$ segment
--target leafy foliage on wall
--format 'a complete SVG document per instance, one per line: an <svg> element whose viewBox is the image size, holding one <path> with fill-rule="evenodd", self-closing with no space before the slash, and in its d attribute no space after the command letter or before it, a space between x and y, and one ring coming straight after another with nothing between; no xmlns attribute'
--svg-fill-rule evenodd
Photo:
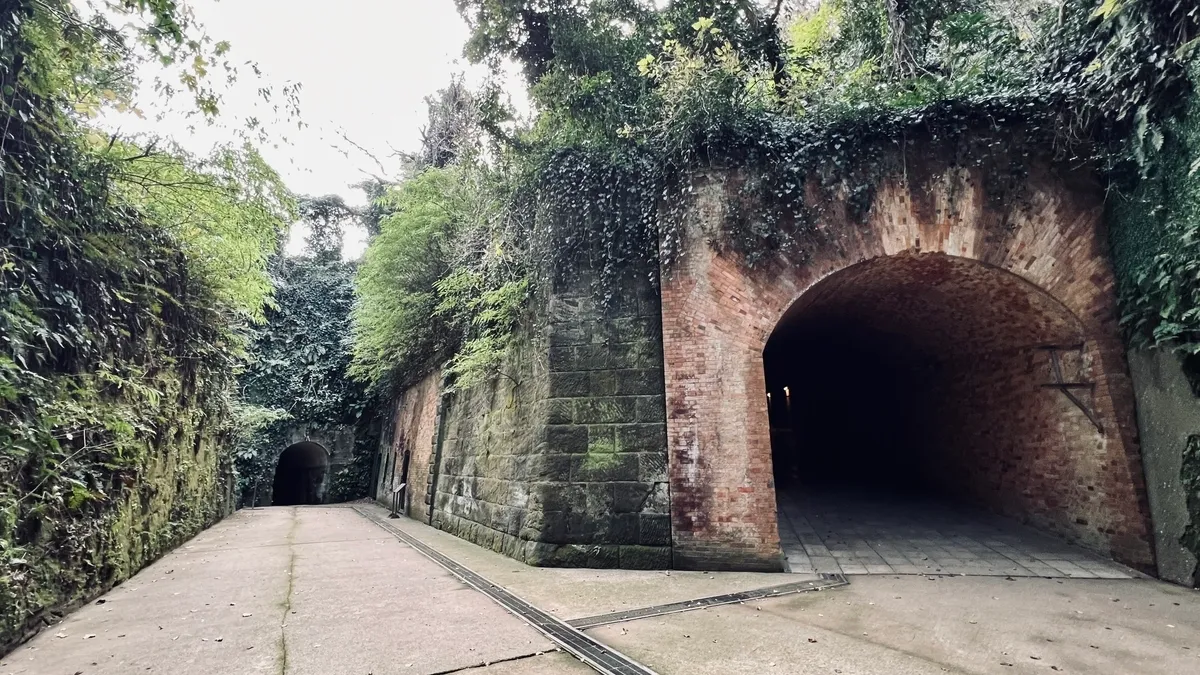
<svg viewBox="0 0 1200 675"><path fill-rule="evenodd" d="M276 462L286 446L284 431L292 424L322 427L353 425L364 447L356 449L354 465L346 469L344 476L333 476L332 501L366 497L373 440L377 437L375 402L363 385L348 378L351 354L350 312L354 302L353 281L358 263L342 260L341 247L345 229L359 224L363 216L336 197L301 198L298 208L310 232L302 255L275 257L270 268L275 288L273 305L267 310L265 322L253 328L249 362L239 380L244 407L238 411L247 432L240 436L235 450L242 503L251 505L272 481Z"/></svg>
<svg viewBox="0 0 1200 675"><path fill-rule="evenodd" d="M17 0L0 5L0 172L0 433L0 651L63 611L124 578L229 511L234 470L229 450L231 385L246 342L247 323L261 315L271 289L266 268L293 207L277 176L251 148L230 147L209 158L192 158L174 149L99 134L89 126L90 116L103 107L127 107L139 58L153 59L174 74L171 89L192 100L200 116L216 114L218 100L200 71L207 62L217 70L226 47L197 33L186 12L170 1L108 3L110 12L84 17L66 0Z"/></svg>
<svg viewBox="0 0 1200 675"><path fill-rule="evenodd" d="M800 256L826 236L813 227L823 202L809 203L810 188L845 195L853 209L867 209L882 177L903 170L898 158L913 143L948 143L957 147L962 161L984 165L1000 143L1011 158L1039 157L1092 168L1109 180L1115 196L1170 168L1161 151L1193 88L1186 72L1200 46L1200 8L1185 0L911 0L907 2L825 0L791 16L780 2L760 0L595 0L456 0L472 31L466 47L468 58L497 66L514 58L523 68L535 114L523 120L491 86L476 93L476 124L465 127L484 151L451 158L393 191L390 226L371 246L359 282L354 373L370 381L403 384L457 353L460 363L474 363L472 343L482 354L495 356L514 320L480 328L448 321L511 283L526 283L526 297L537 297L544 273L589 269L602 293L623 270L669 267L678 251L691 175L710 167L738 167L754 178L742 188L760 208L734 216L710 243L752 266L783 251ZM1162 234L1171 261L1138 273L1141 279L1125 304L1129 327L1154 342L1190 341L1200 322L1189 281L1175 282L1198 261L1184 231ZM486 269L485 255L464 266L451 242L473 232L476 241L504 241L503 255L514 263ZM458 190L474 176L485 177L495 196L466 208ZM402 253L420 260L421 274L389 284L388 265L404 263ZM490 272L464 285L453 272L465 268ZM1007 176L995 174L987 182L1002 187Z"/></svg>

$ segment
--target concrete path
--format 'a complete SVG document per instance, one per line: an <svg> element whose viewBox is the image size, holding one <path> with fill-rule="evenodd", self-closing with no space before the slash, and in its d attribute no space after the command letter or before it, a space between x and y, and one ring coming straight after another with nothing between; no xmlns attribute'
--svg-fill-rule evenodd
<svg viewBox="0 0 1200 675"><path fill-rule="evenodd" d="M611 625L589 630L589 634L661 673L788 674L828 673L898 675L936 673L1183 675L1200 674L1200 597L1196 592L1149 580L1075 580L966 577L873 576L852 576L849 587Z"/></svg>
<svg viewBox="0 0 1200 675"><path fill-rule="evenodd" d="M102 604L92 603L0 661L0 675L198 674L375 675L466 672L487 675L592 673L540 634L348 506L243 510L106 595ZM597 626L585 633L663 674L781 673L903 674L910 673L1200 673L1200 593L1149 580L891 576L853 576L849 586ZM398 519L391 525L558 618L570 620L795 582L799 575L531 568L411 520ZM376 507L359 505L375 516L386 513Z"/></svg>
<svg viewBox="0 0 1200 675"><path fill-rule="evenodd" d="M0 661L0 673L48 675L132 675L140 672L179 675L381 675L393 673L443 673L505 661L474 673L553 673L592 672L523 623L348 507L283 507L240 511L146 569L95 603L84 607Z"/></svg>

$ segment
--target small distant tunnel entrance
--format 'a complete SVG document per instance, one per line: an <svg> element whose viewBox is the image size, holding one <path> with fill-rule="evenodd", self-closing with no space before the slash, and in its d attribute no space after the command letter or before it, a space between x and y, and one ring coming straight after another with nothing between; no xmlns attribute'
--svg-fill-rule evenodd
<svg viewBox="0 0 1200 675"><path fill-rule="evenodd" d="M1103 441L1080 393L1077 404L1053 386L1052 358L1058 361L1061 379L1083 379L1083 330L1078 319L1052 296L1011 273L971 260L938 254L907 254L865 261L827 277L804 294L783 316L764 349L774 476L778 498L781 543L793 569L853 573L981 573L1055 576L1117 575L1123 569L1019 523L1060 535L1077 535L1086 505L1086 481L1071 470L1078 459Z"/></svg>
<svg viewBox="0 0 1200 675"><path fill-rule="evenodd" d="M329 453L319 444L306 441L289 446L281 455L276 468L273 484L272 505L301 505L322 503L327 472Z"/></svg>

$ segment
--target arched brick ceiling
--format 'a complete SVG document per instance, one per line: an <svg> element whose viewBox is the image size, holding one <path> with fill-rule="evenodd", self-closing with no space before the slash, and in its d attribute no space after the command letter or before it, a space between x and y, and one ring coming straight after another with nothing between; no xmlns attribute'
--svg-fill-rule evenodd
<svg viewBox="0 0 1200 675"><path fill-rule="evenodd" d="M937 253L923 254L907 253L867 260L828 276L806 291L782 317L767 346L815 329L847 325L859 325L879 333L890 334L936 356L957 356L1047 345L1071 345L1081 343L1083 331L1079 320L1061 303L1041 289L1014 274L977 261Z"/></svg>
<svg viewBox="0 0 1200 675"><path fill-rule="evenodd" d="M304 441L289 446L280 457L280 465L285 461L296 468L313 468L327 466L329 454L325 448L316 442Z"/></svg>

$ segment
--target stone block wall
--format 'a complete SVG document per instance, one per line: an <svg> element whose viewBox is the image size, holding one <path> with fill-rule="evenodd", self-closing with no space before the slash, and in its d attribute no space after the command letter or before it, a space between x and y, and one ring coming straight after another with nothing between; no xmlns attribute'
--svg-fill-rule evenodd
<svg viewBox="0 0 1200 675"><path fill-rule="evenodd" d="M544 350L537 349L537 338L525 335L506 355L498 376L477 387L455 393L443 402L433 443L429 500L432 510L432 524L475 543L522 560L526 559L525 545L535 534L526 528L538 506L532 503L535 476L539 469L535 456L537 439L544 424L544 405L546 385Z"/></svg>
<svg viewBox="0 0 1200 675"><path fill-rule="evenodd" d="M565 546L554 553L563 564L633 568L665 568L670 566L669 492L667 483L665 415L663 389L660 304L657 290L642 276L630 275L607 304L598 300L592 279L582 278L561 286L549 301L547 422L541 448L561 482L539 485L537 497L542 505L541 541Z"/></svg>
<svg viewBox="0 0 1200 675"><path fill-rule="evenodd" d="M604 303L590 277L582 275L569 281L559 281L527 320L497 375L485 384L443 396L433 375L403 393L397 402L396 431L380 467L399 462L406 447L411 452L409 514L470 541L534 565L654 569L672 566L662 365L661 316L658 293L644 275L629 275ZM381 501L388 499L385 488L377 493ZM389 477L380 475L381 488Z"/></svg>

